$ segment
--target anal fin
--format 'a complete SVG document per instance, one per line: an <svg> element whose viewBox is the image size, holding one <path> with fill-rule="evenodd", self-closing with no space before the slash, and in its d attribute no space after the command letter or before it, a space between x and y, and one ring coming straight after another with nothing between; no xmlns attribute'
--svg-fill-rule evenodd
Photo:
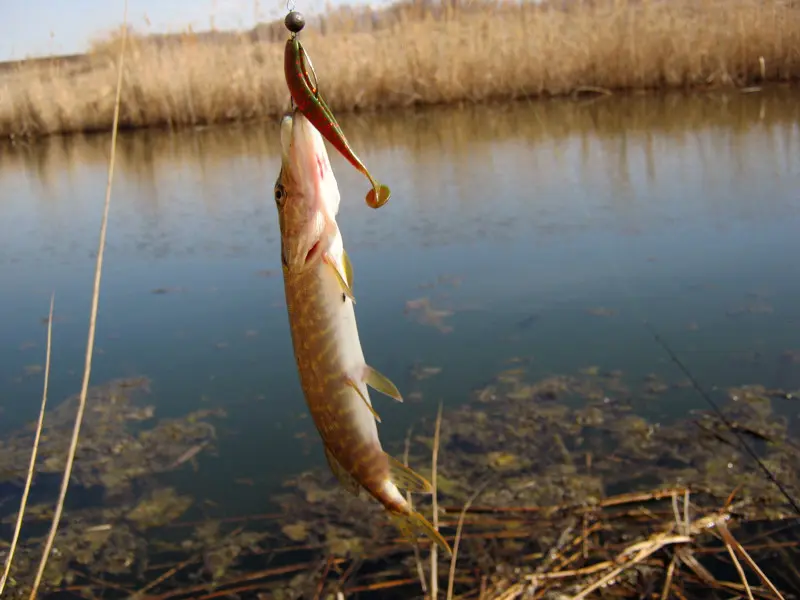
<svg viewBox="0 0 800 600"><path fill-rule="evenodd" d="M381 393L394 399L399 402L403 402L403 398L398 389L388 378L369 365L365 365L364 370L363 381L370 387Z"/></svg>
<svg viewBox="0 0 800 600"><path fill-rule="evenodd" d="M380 424L381 420L370 401L367 397L363 392L357 382L354 381L348 377L347 384L354 389L361 398L376 420Z"/></svg>
<svg viewBox="0 0 800 600"><path fill-rule="evenodd" d="M351 286L346 279L347 273L347 266L349 263L349 259L345 259L345 276L342 275L335 261L331 258L329 254L325 253L322 258L323 262L331 267L340 285L345 296L351 300L355 305L355 300Z"/></svg>
<svg viewBox="0 0 800 600"><path fill-rule="evenodd" d="M387 454L392 482L399 488L407 490L414 493L432 493L432 486L429 481L393 457Z"/></svg>
<svg viewBox="0 0 800 600"><path fill-rule="evenodd" d="M450 556L452 555L452 550L448 543L440 533L418 512L413 511L408 514L389 512L390 518L400 531L402 535L412 543L416 542L416 533L421 533L428 537Z"/></svg>
<svg viewBox="0 0 800 600"><path fill-rule="evenodd" d="M355 496L359 496L360 492L362 488L358 481L348 472L345 470L327 448L325 447L325 455L330 469L339 481L343 488Z"/></svg>

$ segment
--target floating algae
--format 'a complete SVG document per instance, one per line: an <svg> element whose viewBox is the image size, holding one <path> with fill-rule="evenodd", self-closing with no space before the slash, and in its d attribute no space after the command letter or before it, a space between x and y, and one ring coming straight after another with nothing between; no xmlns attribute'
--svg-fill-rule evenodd
<svg viewBox="0 0 800 600"><path fill-rule="evenodd" d="M411 375L414 380L421 381L435 376L442 372L442 367L431 366L427 366L419 364L415 364L411 370Z"/></svg>
<svg viewBox="0 0 800 600"><path fill-rule="evenodd" d="M149 545L145 530L171 523L189 508L193 500L168 487L160 487L155 475L172 469L176 459L198 445L209 448L216 437L215 429L208 419L222 415L217 411L198 411L179 419L169 419L147 424L154 419L154 407L135 402L133 396L148 391L149 382L144 377L116 381L91 388L72 476L71 493L90 498L102 489L102 504L89 502L79 508L70 506L70 496L52 554L46 569L42 592L118 575L135 578L141 575L148 562ZM31 498L52 492L62 474L78 398L72 396L48 413L42 434L37 461L37 475ZM17 551L4 598L26 598L41 554L41 544L53 513L53 497L43 501L32 501L27 507L21 544ZM0 441L0 487L6 512L18 506L17 494L25 475L33 437L33 427L29 426ZM17 514L5 513L2 519L1 540L9 536Z"/></svg>
<svg viewBox="0 0 800 600"><path fill-rule="evenodd" d="M440 333L447 334L453 332L453 327L444 321L455 313L452 310L435 308L428 297L419 298L410 300L405 303L404 313L421 325L430 326L438 330Z"/></svg>
<svg viewBox="0 0 800 600"><path fill-rule="evenodd" d="M145 497L130 511L125 515L126 519L142 529L166 525L181 516L192 505L192 498L178 495L173 488L160 488L153 491Z"/></svg>
<svg viewBox="0 0 800 600"><path fill-rule="evenodd" d="M709 531L734 490L735 515L725 514L728 528L764 527L791 515L781 495L754 467L717 415L697 410L682 421L655 423L636 415L649 393L692 393L683 382L672 383L654 375L629 385L622 373L594 369L530 380L522 360L474 393L471 402L445 414L439 439L438 492L441 531L452 540L461 507L477 488L484 487L465 517L455 581L456 594L486 590L486 599L535 591L542 599L575 594L615 568L614 555L675 528L674 505L682 515L686 492L691 489L690 524L693 546L667 546L614 578L599 594L635 598L663 590L665 571L673 555L682 556L673 576L690 598L719 586L715 582L730 570ZM272 515L181 523L180 519L193 501L177 489L161 486L151 475L191 461L214 442L213 411L200 411L179 419L150 423L155 411L130 400L129 393L147 384L143 381L131 388L116 383L93 390L90 421L97 439L86 438L87 449L76 462L77 486L102 486L106 496L103 506L68 510L46 576L46 590L69 589L85 597L127 598L137 592L163 600L206 596L279 599L334 598L339 591L349 598L419 598L415 556L377 506L342 491L328 470L319 468L294 476L272 500L280 509ZM791 436L792 422L772 409L775 402L787 403L788 391L753 385L728 389L723 413L795 496L800 490L797 468L800 446ZM52 513L52 503L35 502L28 522L32 532L21 549L13 571L14 581L28 581L39 557L40 530ZM429 478L433 423L425 422L410 439L409 464ZM51 424L50 441L40 463L44 465L62 450L60 441L75 405L67 401ZM22 455L29 450L30 431L14 434L2 448ZM765 570L791 584L792 570L760 563ZM799 544L797 538L785 538L781 550L790 561ZM430 499L422 498L415 508L430 516ZM777 551L750 549L757 562ZM11 586L9 598L23 597L22 586ZM449 566L444 560L439 575L444 582Z"/></svg>
<svg viewBox="0 0 800 600"><path fill-rule="evenodd" d="M721 508L736 489L736 514L743 522L787 518L792 514L778 490L758 472L715 414L698 410L688 419L667 424L652 423L632 411L649 394L685 389L685 382L671 384L652 374L634 391L621 383L622 373L605 374L593 368L587 373L526 382L522 372L505 372L484 388L476 391L474 402L446 414L439 441L439 505L447 510L440 518L446 536L452 536L460 508L481 481L491 480L465 519L455 590L465 592L481 589L547 591L543 598L577 593L607 561L610 552L675 520L668 499L691 489L694 516L702 505L710 512ZM328 474L316 470L288 483L296 491L282 496L283 503L295 515L304 515L304 541L314 544L320 556L333 556L356 565L352 549L343 554L328 537L322 523L333 522L365 540L359 559L359 583L319 582L326 592L375 590L376 599L397 585L396 598L418 598L414 557L408 548L386 537L390 529L372 517L367 507L335 490ZM800 447L790 439L786 420L772 413L772 398L785 398L784 391L751 386L730 389L724 415L741 431L762 443L759 452L788 489L800 493L800 477L790 472L800 457ZM667 562L643 564L613 579L617 597L638 597L659 582L663 587ZM410 461L422 474L433 440L431 435L417 435ZM713 582L725 568L713 552L686 561L701 560L696 569L710 572ZM709 589L691 570L685 569L681 585ZM569 408L562 400L576 396L585 398L580 408ZM552 553L553 547L561 547L566 533L572 553ZM701 536L708 526L690 525L694 535ZM447 577L445 564L440 577ZM593 536L602 529L603 538Z"/></svg>

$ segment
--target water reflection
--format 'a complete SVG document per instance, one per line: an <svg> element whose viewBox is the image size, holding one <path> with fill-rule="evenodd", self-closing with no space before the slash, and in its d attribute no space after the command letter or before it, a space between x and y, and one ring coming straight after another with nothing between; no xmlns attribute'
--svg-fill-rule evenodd
<svg viewBox="0 0 800 600"><path fill-rule="evenodd" d="M655 372L668 381L680 376L640 323L650 319L711 385L761 383L800 387L800 371L791 354L800 335L799 282L788 275L800 248L798 187L800 130L796 90L777 88L758 93L722 92L694 95L634 95L587 102L553 101L343 117L343 127L370 169L393 188L393 201L376 212L363 205L367 182L335 155L332 160L344 195L340 221L355 269L362 339L368 359L409 392L408 404L382 407L382 434L390 444L401 440L408 425L432 411L439 399L458 405L512 357L532 357L532 377L584 369L622 370L636 380ZM220 454L199 478L189 474L182 483L234 512L254 509L285 477L323 460L300 394L290 350L279 270L276 215L270 194L278 167L276 123L175 132L147 131L120 136L94 380L148 375L159 417L224 406L230 418L220 432ZM0 221L5 225L0 240L0 308L8 317L1 321L0 431L32 419L41 381L42 318L55 289L57 314L52 397L60 399L77 390L85 340L85 318L105 182L108 137L57 138L0 150ZM685 393L666 402L651 402L648 411L676 416L698 406L696 396ZM252 489L232 499L227 492L231 476L254 481ZM417 373L436 373L419 381Z"/></svg>
<svg viewBox="0 0 800 600"><path fill-rule="evenodd" d="M438 109L390 114L344 115L341 120L354 144L375 161L388 154L407 163L415 188L422 188L430 169L440 167L442 155L448 157L455 179L467 179L476 165L502 165L510 172L521 166L552 173L547 167L560 166L575 153L581 170L606 172L620 190L630 185L631 171L643 166L647 184L656 183L665 150L683 156L685 163L710 173L721 152L735 166L734 175L746 174L748 153L754 142L772 168L782 171L792 168L791 158L797 144L797 125L800 115L794 89L778 87L757 93L711 92L704 94L633 95L580 102L552 101ZM201 128L173 133L155 130L121 134L118 147L118 171L148 187L140 199L157 201L158 184L175 172L188 168L206 186L230 186L229 167L233 161L251 160L260 167L266 166L260 159L274 157L278 142L276 124L269 122L223 127ZM60 196L59 182L65 174L71 182L77 170L106 166L109 140L105 135L50 137L42 141L0 146L0 174L7 176L24 171L41 196L55 200ZM475 194L462 194L463 201L475 200ZM508 153L498 157L498 143ZM518 154L518 162L513 162L512 151Z"/></svg>
<svg viewBox="0 0 800 600"><path fill-rule="evenodd" d="M545 232L573 227L576 223L552 223L553 199L564 194L565 186L587 186L605 195L585 197L587 211L607 204L610 219L581 224L585 227L619 225L631 231L644 225L652 211L673 210L688 198L679 187L689 183L703 187L702 203L678 208L707 215L737 211L747 218L764 219L783 207L771 184L777 178L797 175L798 109L792 90L780 88L768 92L745 94L735 92L700 95L630 96L582 103L555 101L342 118L352 141L383 178L394 180L394 201L379 221L361 211L351 216L379 231L365 240L383 237L387 229L415 237L418 244L437 244L452 237L501 236L520 219ZM208 239L176 240L172 236L186 226L187 212L260 224L250 230L272 241L275 229L265 224L272 211L260 212L277 169L277 129L272 122L175 133L152 131L122 135L119 140L115 215L125 232L112 238L128 254L147 250L157 253L197 251L205 244L212 253L220 249ZM79 189L85 203L101 198L109 141L104 135L66 138L56 137L34 144L1 148L0 176L14 193L4 195L3 212L24 219L63 221L52 213L75 212L74 202L65 208L70 189ZM336 159L349 207L354 206L363 183ZM671 206L637 202L643 193L667 179ZM258 236L243 234L235 246L252 251ZM4 260L14 255L13 233L2 242ZM88 231L60 232L78 246ZM452 211L447 224L436 221L443 208ZM500 196L497 180L508 181ZM770 200L752 203L756 195Z"/></svg>

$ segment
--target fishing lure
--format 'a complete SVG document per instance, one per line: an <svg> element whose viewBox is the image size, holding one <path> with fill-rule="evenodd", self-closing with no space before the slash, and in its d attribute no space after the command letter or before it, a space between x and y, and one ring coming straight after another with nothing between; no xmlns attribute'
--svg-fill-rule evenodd
<svg viewBox="0 0 800 600"><path fill-rule="evenodd" d="M367 177L373 188L366 194L366 203L373 208L379 208L389 200L391 192L388 186L382 184L374 178L353 150L339 124L318 88L318 81L312 64L297 35L305 26L305 19L298 11L290 11L285 18L285 25L291 34L286 43L284 57L284 69L286 82L294 104L324 137L360 172Z"/></svg>

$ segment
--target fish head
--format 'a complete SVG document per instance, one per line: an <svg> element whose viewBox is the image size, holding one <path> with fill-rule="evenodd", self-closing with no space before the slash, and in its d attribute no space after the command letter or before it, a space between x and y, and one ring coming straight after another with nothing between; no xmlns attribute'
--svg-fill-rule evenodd
<svg viewBox="0 0 800 600"><path fill-rule="evenodd" d="M281 169L274 188L274 196L278 211L281 236L283 266L292 273L301 271L318 261L326 250L332 237L332 232L338 231L335 220L340 200L340 193L330 163L324 140L312 123L300 111L295 110L293 114L284 116L281 123Z"/></svg>

